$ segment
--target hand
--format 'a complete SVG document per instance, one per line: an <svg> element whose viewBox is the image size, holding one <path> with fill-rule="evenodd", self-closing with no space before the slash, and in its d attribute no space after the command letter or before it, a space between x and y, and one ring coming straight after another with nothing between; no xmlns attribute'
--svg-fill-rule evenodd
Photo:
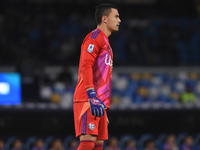
<svg viewBox="0 0 200 150"><path fill-rule="evenodd" d="M104 109L108 109L107 108L102 101L97 98L96 93L94 90L95 89L90 89L92 90L88 90L87 92L89 99L90 106L91 112L92 115L96 117L100 117L104 115Z"/></svg>

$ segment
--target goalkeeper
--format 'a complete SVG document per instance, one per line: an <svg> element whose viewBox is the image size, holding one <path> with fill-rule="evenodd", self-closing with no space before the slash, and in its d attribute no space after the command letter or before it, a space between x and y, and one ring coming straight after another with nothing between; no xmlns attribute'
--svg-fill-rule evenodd
<svg viewBox="0 0 200 150"><path fill-rule="evenodd" d="M108 139L107 115L106 112L110 107L111 87L112 74L113 60L113 55L112 50L110 46L108 38L112 32L118 31L121 20L120 20L117 6L110 4L101 4L96 7L95 17L97 25L97 28L87 35L84 40L81 47L81 53L79 65L78 82L75 89L73 101L74 105L74 118L76 137L79 137L80 143L78 150L102 150L104 140Z"/></svg>

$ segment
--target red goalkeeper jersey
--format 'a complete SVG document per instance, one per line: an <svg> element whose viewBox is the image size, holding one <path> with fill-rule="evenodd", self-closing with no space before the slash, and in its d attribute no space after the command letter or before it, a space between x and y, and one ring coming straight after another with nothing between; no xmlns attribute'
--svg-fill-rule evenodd
<svg viewBox="0 0 200 150"><path fill-rule="evenodd" d="M104 32L97 28L86 36L82 44L81 49L81 53L79 65L79 72L78 74L79 76L74 95L74 102L83 102L88 101L88 98L86 89L92 87L94 87L95 90L99 99L104 102L108 109L110 108L111 89L113 60L113 56L111 47L110 46L109 41L107 37L104 33Z"/></svg>

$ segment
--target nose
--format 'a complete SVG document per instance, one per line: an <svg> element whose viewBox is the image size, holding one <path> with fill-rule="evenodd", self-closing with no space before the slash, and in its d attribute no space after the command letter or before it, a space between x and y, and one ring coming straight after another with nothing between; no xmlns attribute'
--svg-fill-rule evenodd
<svg viewBox="0 0 200 150"><path fill-rule="evenodd" d="M119 22L121 22L121 19L119 17Z"/></svg>

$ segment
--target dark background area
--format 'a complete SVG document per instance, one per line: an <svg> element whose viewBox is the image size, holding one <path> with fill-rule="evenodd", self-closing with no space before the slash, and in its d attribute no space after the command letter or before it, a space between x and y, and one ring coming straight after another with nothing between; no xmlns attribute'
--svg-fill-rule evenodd
<svg viewBox="0 0 200 150"><path fill-rule="evenodd" d="M1 38L1 58L1 65L13 65L21 69L23 64L27 62L33 67L37 67L43 65L70 65L77 66L79 61L81 43L87 34L96 28L94 16L95 6L103 2L112 2L119 5L119 10L122 21L119 32L113 34L109 39L115 54L114 66L196 66L200 64L199 43L200 38L199 30L198 7L197 2L187 0L183 1L151 0L145 2L135 1L59 1L39 1L35 0L25 1L14 1L10 0L8 1L2 1L0 6L2 14L1 17L1 26L0 30Z"/></svg>
<svg viewBox="0 0 200 150"><path fill-rule="evenodd" d="M200 110L150 110L132 110L126 111L118 110L108 111L109 121L110 121L109 128L109 135L120 137L121 136L128 133L133 135L138 138L145 133L151 133L156 137L162 133L173 133L178 135L180 133L186 133L190 134L194 136L200 132L199 127L200 124L199 117ZM32 111L28 110L26 111L22 110L18 111L14 110L8 111L1 111L0 119L0 123L1 137L6 137L9 135L15 135L22 136L26 137L31 135L38 136L46 136L53 135L61 137L68 135L73 135L74 133L73 112L70 110L53 110L49 111L33 110Z"/></svg>

